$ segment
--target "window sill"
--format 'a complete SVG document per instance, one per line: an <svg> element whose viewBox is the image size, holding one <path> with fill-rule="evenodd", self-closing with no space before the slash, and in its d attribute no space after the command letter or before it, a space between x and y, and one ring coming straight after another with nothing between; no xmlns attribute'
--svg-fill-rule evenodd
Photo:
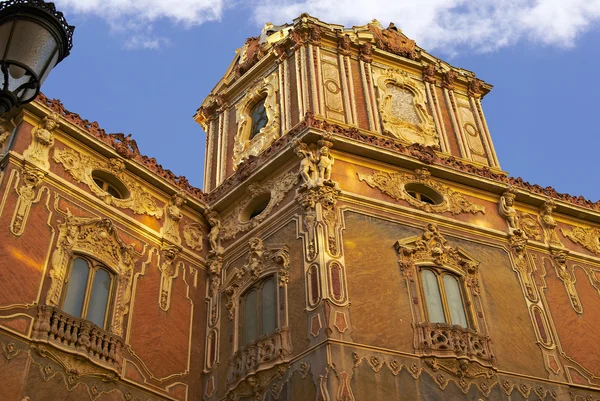
<svg viewBox="0 0 600 401"><path fill-rule="evenodd" d="M487 364L494 364L495 358L491 350L491 339L487 336L480 333L472 329L466 328L460 326L438 323L425 323L416 324L416 329L418 348L422 351L424 355L461 357L465 357L483 362Z"/></svg>
<svg viewBox="0 0 600 401"><path fill-rule="evenodd" d="M291 344L291 334L289 328L285 328L276 331L275 333L262 337L254 343L245 346L239 349L233 356L229 364L227 379L228 385L233 385L246 378L246 376L253 374L259 371L268 369L280 363L284 362L284 358L291 354L292 349Z"/></svg>
<svg viewBox="0 0 600 401"><path fill-rule="evenodd" d="M118 373L121 368L123 343L122 338L100 328L87 320L70 316L58 308L41 304L38 308L38 313L33 327L32 340L36 342L47 343L69 353L81 355L88 358L93 362L109 368Z"/></svg>

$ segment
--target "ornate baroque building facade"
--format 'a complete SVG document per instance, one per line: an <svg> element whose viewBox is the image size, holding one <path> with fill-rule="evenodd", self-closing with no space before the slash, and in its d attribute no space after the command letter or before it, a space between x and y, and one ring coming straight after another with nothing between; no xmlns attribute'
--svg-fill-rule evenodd
<svg viewBox="0 0 600 401"><path fill-rule="evenodd" d="M42 95L33 103L0 121L0 399L9 401L74 400L295 400L335 401L402 400L600 400L600 391L600 237L600 205L509 177L499 166L480 102L492 86L428 54L392 25L384 29L378 22L348 29L302 15L288 26L267 25L259 37L249 38L221 79L194 116L208 134L203 192L140 153L132 137L110 133Z"/></svg>

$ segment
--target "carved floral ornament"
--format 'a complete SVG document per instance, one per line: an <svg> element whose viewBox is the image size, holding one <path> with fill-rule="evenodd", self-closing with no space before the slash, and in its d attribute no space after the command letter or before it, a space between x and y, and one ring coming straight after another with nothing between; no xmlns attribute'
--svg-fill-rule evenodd
<svg viewBox="0 0 600 401"><path fill-rule="evenodd" d="M240 202L232 212L225 218L220 232L222 239L229 239L234 237L237 233L250 230L266 219L274 207L278 205L289 191L295 186L298 181L298 174L295 172L289 172L283 175L261 183L253 183L248 186L244 200ZM244 215L249 206L264 194L269 194L270 198L264 210L259 214L248 220L244 220Z"/></svg>
<svg viewBox="0 0 600 401"><path fill-rule="evenodd" d="M371 175L357 173L359 180L367 183L370 187L379 189L385 194L397 200L403 200L415 207L421 210L428 212L440 213L449 212L455 215L462 213L485 213L485 207L473 203L467 199L461 194L431 178L431 173L425 169L416 169L413 174L403 173L391 173L376 171ZM438 204L431 204L420 201L409 194L406 188L407 184L420 184L433 190L442 196L442 201Z"/></svg>
<svg viewBox="0 0 600 401"><path fill-rule="evenodd" d="M137 214L145 214L156 217L158 219L162 218L163 210L157 206L153 198L143 187L128 176L124 163L119 159L111 159L107 162L96 159L86 155L82 155L71 149L67 148L62 150L55 148L54 155L54 160L58 163L62 164L67 172L78 182L86 184L92 192L106 203L121 208L127 208L132 210ZM99 170L105 172L119 179L128 190L130 196L125 199L119 199L112 196L97 186L93 179L92 173Z"/></svg>
<svg viewBox="0 0 600 401"><path fill-rule="evenodd" d="M110 331L119 336L123 336L123 320L129 309L133 271L135 263L133 246L125 244L118 235L110 219L78 217L74 216L67 210L66 220L58 225L59 233L56 248L52 253L50 274L51 284L46 300L46 304L52 306L59 306L68 267L74 253L78 253L90 255L107 266L116 273L117 278L116 293Z"/></svg>
<svg viewBox="0 0 600 401"><path fill-rule="evenodd" d="M573 242L582 246L588 250L600 256L600 229L593 227L584 228L580 227L573 227L570 231L564 230L566 229L561 229L562 234Z"/></svg>
<svg viewBox="0 0 600 401"><path fill-rule="evenodd" d="M250 156L257 156L279 137L280 131L279 107L277 103L277 94L279 89L278 76L276 71L261 80L253 87L248 90L243 99L240 100L236 108L238 128L237 134L234 142L233 159L234 169L237 169L240 163L245 160ZM264 127L252 138L250 138L252 127L252 119L251 112L256 103L263 100L264 99L264 105L268 121Z"/></svg>
<svg viewBox="0 0 600 401"><path fill-rule="evenodd" d="M426 96L424 86L411 77L405 72L392 69L384 71L374 71L379 95L379 106L384 132L408 144L417 143L439 149L439 139L433 118L429 113L426 103Z"/></svg>

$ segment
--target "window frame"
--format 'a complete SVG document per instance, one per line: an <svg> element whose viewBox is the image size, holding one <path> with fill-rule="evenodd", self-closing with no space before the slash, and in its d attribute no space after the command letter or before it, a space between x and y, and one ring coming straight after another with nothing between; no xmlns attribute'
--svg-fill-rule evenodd
<svg viewBox="0 0 600 401"><path fill-rule="evenodd" d="M242 349L272 335L278 331L281 326L278 312L279 296L279 288L276 274L271 273L261 277L250 286L243 291L238 300L238 308L237 337L236 341L237 349ZM274 319L274 331L267 333L262 333L263 315L263 290L265 283L270 280L273 282L273 289L274 301L273 305ZM245 326L247 312L245 302L247 297L252 291L256 291L257 295L256 302L256 338L251 342L247 341L245 337L246 335Z"/></svg>
<svg viewBox="0 0 600 401"><path fill-rule="evenodd" d="M95 276L98 270L105 270L108 274L111 280L110 289L109 289L103 327L97 326L104 330L110 331L110 327L113 313L114 297L114 293L116 289L116 278L118 275L106 265L99 261L86 255L77 253L71 257L68 269L66 273L61 296L60 305L61 310L64 310L64 304L68 290L74 264L77 259L83 259L88 265L88 276L85 288L85 292L80 316L74 316L75 318L87 320Z"/></svg>
<svg viewBox="0 0 600 401"><path fill-rule="evenodd" d="M249 134L247 140L251 141L259 135L260 135L262 129L268 126L269 122L269 117L267 113L267 93L263 93L263 95L254 102L252 104L249 108L250 124ZM260 117L264 117L265 121L263 125L256 130L255 130L257 122L254 115L256 110L260 106L262 106L262 113L260 113Z"/></svg>
<svg viewBox="0 0 600 401"><path fill-rule="evenodd" d="M467 324L464 328L477 330L470 306L473 302L470 302L469 295L465 289L465 284L463 279L463 275L459 274L448 268L427 264L418 266L418 287L420 294L421 303L423 306L423 316L428 323L437 324L443 324L451 326L462 326L452 322L451 311L446 292L445 285L443 281L445 275L449 275L457 279L463 310ZM432 322L429 315L430 314L424 286L423 271L428 269L435 275L440 295L445 322Z"/></svg>

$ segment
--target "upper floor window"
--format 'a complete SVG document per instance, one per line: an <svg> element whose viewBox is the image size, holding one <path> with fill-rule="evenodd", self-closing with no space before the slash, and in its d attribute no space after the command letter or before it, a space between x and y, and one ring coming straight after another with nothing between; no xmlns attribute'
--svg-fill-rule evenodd
<svg viewBox="0 0 600 401"><path fill-rule="evenodd" d="M240 317L239 322L240 326L239 335L239 346L243 347L254 342L261 337L274 333L277 327L276 316L276 288L274 276L270 276L266 279L261 281L250 288L240 298Z"/></svg>
<svg viewBox="0 0 600 401"><path fill-rule="evenodd" d="M101 170L96 170L92 172L92 177L95 184L101 189L113 197L119 199L126 199L130 196L129 192L124 184L118 179L112 175L105 172Z"/></svg>
<svg viewBox="0 0 600 401"><path fill-rule="evenodd" d="M110 314L109 303L112 291L113 283L113 276L105 266L91 259L78 256L73 259L65 288L62 307L63 311L75 317L86 319L103 329L107 329Z"/></svg>
<svg viewBox="0 0 600 401"><path fill-rule="evenodd" d="M429 323L442 323L461 326L466 328L469 327L463 294L462 293L460 279L455 275L445 270L429 268L423 268L421 272L422 286L427 316Z"/></svg>
<svg viewBox="0 0 600 401"><path fill-rule="evenodd" d="M267 125L268 121L268 117L266 112L265 103L266 99L267 98L263 97L252 107L250 115L251 115L251 127L249 139L253 139L257 135L260 133L261 129Z"/></svg>

